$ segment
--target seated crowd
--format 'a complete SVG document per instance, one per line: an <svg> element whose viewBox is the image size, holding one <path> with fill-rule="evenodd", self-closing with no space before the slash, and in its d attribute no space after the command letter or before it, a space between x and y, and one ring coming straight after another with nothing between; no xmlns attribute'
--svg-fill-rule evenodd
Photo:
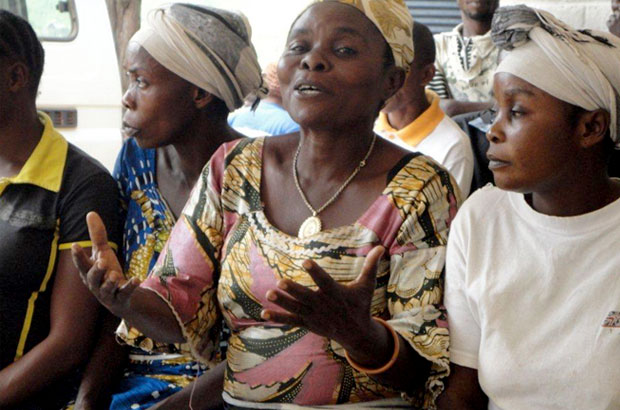
<svg viewBox="0 0 620 410"><path fill-rule="evenodd" d="M616 177L620 132L620 55L619 2L614 0L609 33L573 29L547 12L523 6L497 8L499 0L457 0L464 21L451 32L433 36L426 26L414 22L404 0L313 0L292 22L280 60L262 72L252 43L249 21L239 12L179 3L155 9L128 43L124 66L130 81L122 100L124 142L112 176L96 161L67 142L35 104L45 53L28 21L0 9L0 323L0 410L295 409L620 409L620 257L613 244L620 240L620 181Z"/></svg>

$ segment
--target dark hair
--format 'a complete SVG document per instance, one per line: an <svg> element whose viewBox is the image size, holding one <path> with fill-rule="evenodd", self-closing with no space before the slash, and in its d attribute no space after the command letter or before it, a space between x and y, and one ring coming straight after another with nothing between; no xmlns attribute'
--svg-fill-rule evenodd
<svg viewBox="0 0 620 410"><path fill-rule="evenodd" d="M5 10L0 10L0 57L5 57L14 58L24 63L28 67L30 76L30 88L36 96L43 69L44 61L44 51L40 42L36 34L30 24L24 19L12 13Z"/></svg>
<svg viewBox="0 0 620 410"><path fill-rule="evenodd" d="M413 31L413 35L415 50L415 57L414 62L419 68L434 63L436 56L436 49L433 35L429 28L425 25L415 21Z"/></svg>

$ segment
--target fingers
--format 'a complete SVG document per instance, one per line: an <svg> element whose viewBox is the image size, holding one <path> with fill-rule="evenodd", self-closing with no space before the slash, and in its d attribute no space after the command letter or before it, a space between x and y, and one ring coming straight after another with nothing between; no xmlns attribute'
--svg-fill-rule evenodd
<svg viewBox="0 0 620 410"><path fill-rule="evenodd" d="M293 297L285 293L278 290L269 290L266 294L267 299L271 302L275 304L289 312L298 315L302 315L306 314L310 312L310 306L306 305Z"/></svg>
<svg viewBox="0 0 620 410"><path fill-rule="evenodd" d="M99 215L95 212L89 212L86 217L89 235L94 248L99 251L108 248L108 242L106 230L105 226Z"/></svg>
<svg viewBox="0 0 620 410"><path fill-rule="evenodd" d="M263 309L261 312L261 318L267 321L271 321L296 327L304 327L304 323L300 316L289 312L282 312L269 309Z"/></svg>
<svg viewBox="0 0 620 410"><path fill-rule="evenodd" d="M303 262L302 267L306 270L313 280L318 287L325 292L329 293L335 288L337 284L331 276L326 272L315 262L311 260L307 260Z"/></svg>
<svg viewBox="0 0 620 410"><path fill-rule="evenodd" d="M376 246L369 252L365 259L361 272L357 278L352 283L360 283L374 286L377 270L377 266L383 255L386 249L382 246Z"/></svg>
<svg viewBox="0 0 620 410"><path fill-rule="evenodd" d="M71 249L72 259L74 264L78 269L83 280L86 281L86 276L85 276L92 267L94 263L81 246L75 243L74 242Z"/></svg>

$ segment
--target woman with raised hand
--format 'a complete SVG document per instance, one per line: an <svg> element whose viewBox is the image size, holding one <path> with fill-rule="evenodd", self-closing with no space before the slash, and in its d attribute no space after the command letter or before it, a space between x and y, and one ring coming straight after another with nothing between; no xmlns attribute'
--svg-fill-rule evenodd
<svg viewBox="0 0 620 410"><path fill-rule="evenodd" d="M440 409L581 409L604 410L620 408L620 254L616 246L620 241L620 181L607 176L607 163L614 148L620 148L619 122L620 82L620 40L606 33L574 30L546 12L519 6L500 9L495 16L492 35L497 45L507 51L493 79L497 116L487 136L490 143L488 155L497 187L484 187L468 199L453 223L448 248L445 303L448 310L451 338L450 359L454 367Z"/></svg>
<svg viewBox="0 0 620 410"><path fill-rule="evenodd" d="M283 136L242 140L224 144L211 158L181 215L151 276L140 285L123 277L119 263L104 245L105 230L94 213L87 218L95 242L103 244L92 261L75 248L75 259L95 295L111 311L155 339L166 342L187 341L196 356L208 361L217 345L213 328L223 316L231 330L224 383L224 399L228 408L289 408L321 406L410 408L411 404L432 409L448 370L446 318L439 306L442 299L442 275L449 222L455 214L459 195L449 174L430 158L404 150L372 133L374 121L383 104L404 82L404 69L413 59L412 19L403 0L317 1L304 10L293 23L278 68L284 106L301 128L300 132Z"/></svg>
<svg viewBox="0 0 620 410"><path fill-rule="evenodd" d="M74 397L79 381L79 371L89 356L96 334L99 306L83 283L71 259L70 246L75 243L90 251L91 243L83 220L89 211L98 212L110 229L110 239L116 243L118 193L113 179L101 164L67 142L55 128L50 117L36 110L36 98L44 64L44 50L33 29L27 21L5 10L0 11L0 409L40 410L45 409L58 410ZM111 244L109 249L113 257L116 245Z"/></svg>
<svg viewBox="0 0 620 410"><path fill-rule="evenodd" d="M240 14L214 8L179 4L152 11L143 27L129 41L125 66L130 80L128 89L122 99L125 110L123 121L124 131L128 137L118 157L114 173L120 187L122 208L124 212L123 269L126 277L144 280L155 263L185 203L205 164L220 145L243 136L227 126L227 114L242 105L244 97L250 93L260 93L261 72L251 40L251 29L246 19ZM145 409L179 391L205 370L204 366L192 359L186 346L163 343L145 337L134 329L123 328L134 347L129 352L115 341L114 332L117 323L113 320L107 324L100 337L96 352L84 377L76 405L76 409L107 408L112 393L110 408L114 410ZM221 390L221 377L215 389Z"/></svg>

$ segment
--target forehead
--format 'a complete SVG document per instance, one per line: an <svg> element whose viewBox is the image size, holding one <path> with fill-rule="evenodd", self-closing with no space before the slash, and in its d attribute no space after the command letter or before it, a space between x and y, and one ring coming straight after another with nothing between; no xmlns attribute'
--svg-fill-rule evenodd
<svg viewBox="0 0 620 410"><path fill-rule="evenodd" d="M138 43L133 41L128 43L125 56L125 68L129 70L137 70L148 71L156 73L167 71L169 71L158 62Z"/></svg>
<svg viewBox="0 0 620 410"><path fill-rule="evenodd" d="M379 31L369 19L359 10L352 6L333 1L314 3L303 12L293 24L289 33L289 37L302 33L327 33L331 34L340 32L358 36L363 38L370 43L375 42L382 45L385 41Z"/></svg>

